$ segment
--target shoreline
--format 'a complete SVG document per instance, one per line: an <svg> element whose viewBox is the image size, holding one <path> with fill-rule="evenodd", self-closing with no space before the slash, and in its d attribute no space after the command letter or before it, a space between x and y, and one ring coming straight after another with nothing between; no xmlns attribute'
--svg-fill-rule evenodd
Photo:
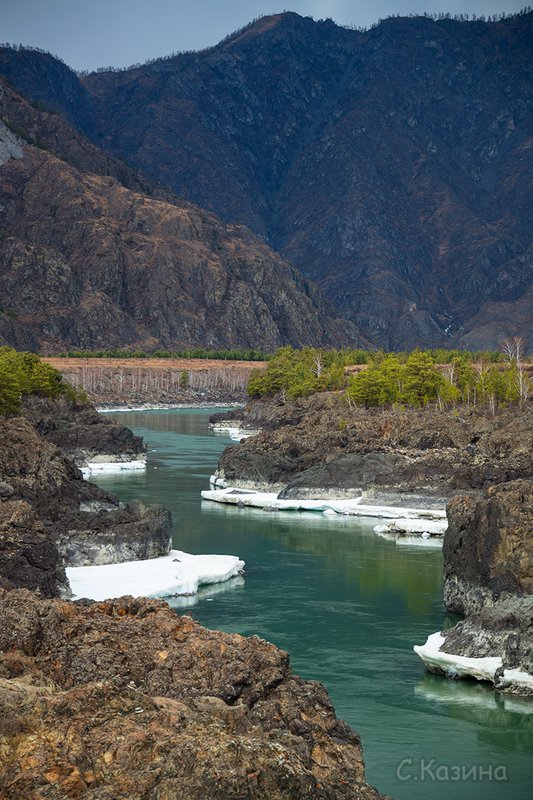
<svg viewBox="0 0 533 800"><path fill-rule="evenodd" d="M184 409L203 409L207 410L213 408L239 408L244 407L244 403L240 402L217 403L211 401L186 403L148 403L136 405L115 405L111 404L95 405L97 413L106 413L134 411L136 412L143 411L150 411Z"/></svg>

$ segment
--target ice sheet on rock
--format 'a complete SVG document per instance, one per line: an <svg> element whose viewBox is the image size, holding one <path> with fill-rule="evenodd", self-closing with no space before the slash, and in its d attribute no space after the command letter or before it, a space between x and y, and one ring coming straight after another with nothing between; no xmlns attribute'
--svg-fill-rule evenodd
<svg viewBox="0 0 533 800"><path fill-rule="evenodd" d="M163 597L195 594L200 585L221 583L239 575L245 564L237 556L226 555L192 555L172 549L169 554L158 558L97 566L90 566L67 568L66 572L75 599L86 597L97 601L125 595Z"/></svg>
<svg viewBox="0 0 533 800"><path fill-rule="evenodd" d="M240 441L243 439L249 438L257 434L260 430L256 429L249 429L236 426L214 424L209 426L213 433L226 436L235 441Z"/></svg>
<svg viewBox="0 0 533 800"><path fill-rule="evenodd" d="M445 643L445 638L440 631L429 636L425 644L420 646L414 646L414 651L422 660L426 666L439 668L450 677L472 677L478 680L484 680L493 682L496 670L502 666L502 659L496 656L492 657L473 658L458 655L448 654L440 649Z"/></svg>
<svg viewBox="0 0 533 800"><path fill-rule="evenodd" d="M220 477L215 474L212 474L209 479L210 486L214 489L223 489L227 488L226 482Z"/></svg>
<svg viewBox="0 0 533 800"><path fill-rule="evenodd" d="M146 469L146 459L137 459L128 461L88 462L87 466L81 468L81 472L85 478L95 474L104 473L113 473L123 471L134 471Z"/></svg>
<svg viewBox="0 0 533 800"><path fill-rule="evenodd" d="M255 492L228 486L223 489L202 490L201 495L203 499L215 502L260 508L269 511L300 511L333 512L340 515L389 519L399 521L409 532L426 531L444 533L447 525L445 510L412 509L400 507L363 505L360 497L328 501L305 499L279 499L276 492ZM423 524L415 521L424 520Z"/></svg>

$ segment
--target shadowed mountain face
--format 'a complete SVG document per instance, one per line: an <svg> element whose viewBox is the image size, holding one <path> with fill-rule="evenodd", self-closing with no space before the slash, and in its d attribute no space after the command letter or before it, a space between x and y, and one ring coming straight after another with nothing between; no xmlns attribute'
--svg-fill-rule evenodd
<svg viewBox="0 0 533 800"><path fill-rule="evenodd" d="M350 317L367 337L389 348L447 344L477 347L496 346L505 335L520 334L533 343L533 298L530 236L533 68L532 13L495 23L396 18L363 34L289 13L265 18L220 45L199 53L186 54L121 72L96 73L80 79L52 57L26 51L0 50L0 70L27 95L55 106L91 138L173 192L218 214L227 222L245 224L322 288L341 316Z"/></svg>
<svg viewBox="0 0 533 800"><path fill-rule="evenodd" d="M4 85L0 104L0 196L0 340L22 348L52 351L72 346L92 348L127 345L148 348L261 346L272 350L284 343L330 345L359 341L353 324L333 321L331 309L288 263L253 236L246 228L224 224L214 216L157 188L138 174L89 143L60 116L36 109Z"/></svg>

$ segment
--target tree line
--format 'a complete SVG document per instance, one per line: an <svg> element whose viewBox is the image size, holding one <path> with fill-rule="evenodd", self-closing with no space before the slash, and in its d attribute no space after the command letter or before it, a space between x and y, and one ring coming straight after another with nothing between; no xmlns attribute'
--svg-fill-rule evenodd
<svg viewBox="0 0 533 800"><path fill-rule="evenodd" d="M158 349L149 353L143 350L135 350L120 348L93 350L75 349L57 354L53 357L66 358L98 358L121 359L191 359L214 360L267 361L271 356L258 349L250 348L217 349L197 348L178 350L168 350Z"/></svg>
<svg viewBox="0 0 533 800"><path fill-rule="evenodd" d="M248 394L252 397L281 395L292 399L327 390L343 391L349 404L380 407L393 406L420 407L434 404L440 410L458 405L477 406L488 406L494 414L499 405L515 405L524 408L533 392L533 383L524 364L523 342L518 336L505 341L501 352L476 353L467 351L415 350L410 353L392 353L351 350L323 350L309 347L298 350L288 347L281 348L272 357L264 369L256 371L249 377ZM360 365L360 369L350 372L349 366Z"/></svg>
<svg viewBox="0 0 533 800"><path fill-rule="evenodd" d="M133 367L87 365L71 368L65 366L64 377L74 388L84 391L93 400L109 402L122 399L142 401L151 398L150 402L175 402L178 397L188 390L199 393L203 390L220 390L241 395L245 394L251 368L236 365L231 367L213 367L189 370L144 366L142 360Z"/></svg>

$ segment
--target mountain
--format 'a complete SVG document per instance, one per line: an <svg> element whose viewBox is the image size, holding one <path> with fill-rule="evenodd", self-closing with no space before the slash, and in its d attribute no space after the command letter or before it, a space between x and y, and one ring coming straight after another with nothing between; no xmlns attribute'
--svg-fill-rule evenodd
<svg viewBox="0 0 533 800"><path fill-rule="evenodd" d="M0 72L29 97L55 107L94 142L172 192L219 215L227 223L245 225L321 287L340 315L352 319L367 338L389 348L447 345L494 347L506 336L520 334L533 345L533 288L530 232L533 68L532 12L493 22L424 18L390 18L364 33L339 27L329 20L317 22L290 12L264 17L206 51L182 54L123 71L100 71L81 78L50 55L27 50L0 49Z"/></svg>
<svg viewBox="0 0 533 800"><path fill-rule="evenodd" d="M223 223L213 215L176 198L93 145L60 116L32 106L4 83L0 87L0 220L0 340L25 349L55 351L71 347L93 348L128 345L145 348L223 347L246 346L273 349L285 343L324 345L360 342L353 324L334 320L326 301L286 262L244 228Z"/></svg>

